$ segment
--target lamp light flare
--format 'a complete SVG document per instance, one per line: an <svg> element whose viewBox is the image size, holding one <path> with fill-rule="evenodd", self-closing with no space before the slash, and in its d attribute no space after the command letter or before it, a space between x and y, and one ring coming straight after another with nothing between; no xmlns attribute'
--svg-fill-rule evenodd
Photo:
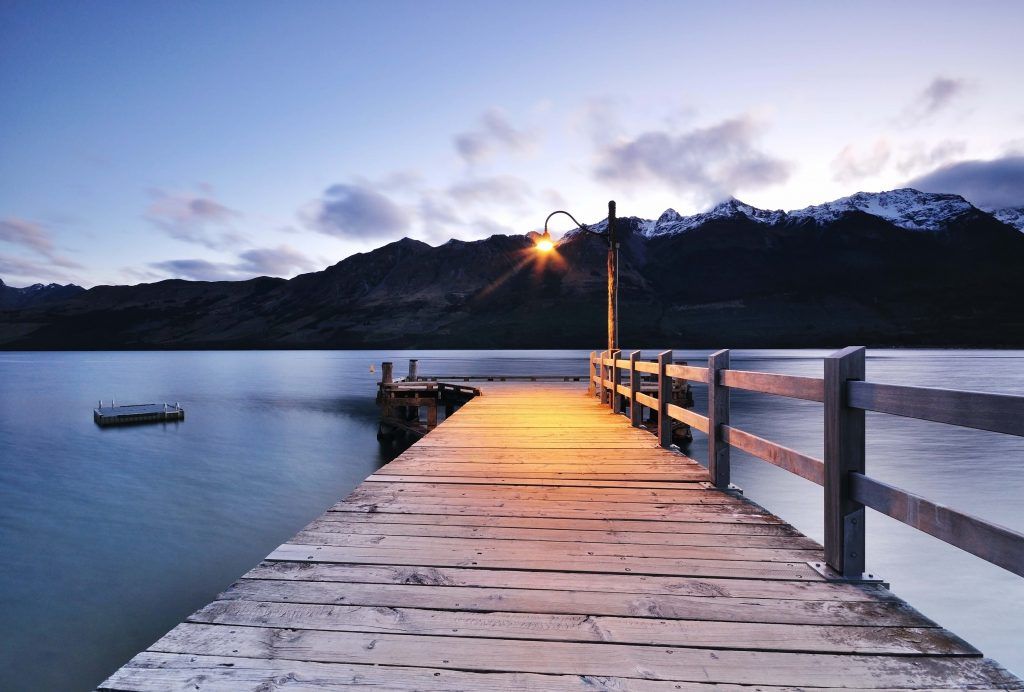
<svg viewBox="0 0 1024 692"><path fill-rule="evenodd" d="M553 250L555 245L546 227L543 234L535 240L535 246L538 251L542 253L547 253Z"/></svg>

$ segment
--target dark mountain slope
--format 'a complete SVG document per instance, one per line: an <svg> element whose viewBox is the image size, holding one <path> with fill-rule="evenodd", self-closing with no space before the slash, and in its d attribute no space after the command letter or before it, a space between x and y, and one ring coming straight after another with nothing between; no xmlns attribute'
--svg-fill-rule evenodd
<svg viewBox="0 0 1024 692"><path fill-rule="evenodd" d="M757 210L733 199L693 218L667 212L659 220L619 219L621 341L629 344L695 346L833 346L849 344L947 346L1024 346L1024 234L958 198L901 190L875 195L863 194L791 213ZM136 286L97 287L60 303L0 312L0 348L110 348L601 347L605 332L605 245L601 239L585 234L569 234L554 257L540 258L525 236L497 236L474 242L451 241L437 248L407 238L291 280L262 278L241 282L166 281Z"/></svg>

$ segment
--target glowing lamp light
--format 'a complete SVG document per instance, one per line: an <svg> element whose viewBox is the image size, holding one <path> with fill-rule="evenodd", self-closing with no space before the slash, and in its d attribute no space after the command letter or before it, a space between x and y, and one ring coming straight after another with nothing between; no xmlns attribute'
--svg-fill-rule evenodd
<svg viewBox="0 0 1024 692"><path fill-rule="evenodd" d="M554 249L555 245L551 238L549 233L545 231L544 235L539 238L536 243L536 248L539 252L546 253L551 251Z"/></svg>

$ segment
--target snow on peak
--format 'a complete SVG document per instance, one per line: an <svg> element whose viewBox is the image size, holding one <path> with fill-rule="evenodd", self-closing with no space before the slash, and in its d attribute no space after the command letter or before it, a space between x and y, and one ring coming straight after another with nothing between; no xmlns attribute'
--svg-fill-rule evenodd
<svg viewBox="0 0 1024 692"><path fill-rule="evenodd" d="M851 211L860 211L886 220L899 227L910 230L939 230L947 221L975 209L972 205L959 195L949 194L926 193L910 188L904 188L885 192L871 193L861 192L823 204L811 206L788 213L791 218L807 218L822 224L831 222Z"/></svg>
<svg viewBox="0 0 1024 692"><path fill-rule="evenodd" d="M1000 209L990 212L996 219L1017 229L1024 232L1024 207L1007 207L1009 208Z"/></svg>
<svg viewBox="0 0 1024 692"><path fill-rule="evenodd" d="M673 209L667 209L655 222L646 222L641 230L645 236L650 237L684 232L715 219L726 219L744 217L755 222L766 223L775 223L784 218L785 213L781 211L762 210L744 203L734 198L730 198L716 205L710 210L690 216L682 216Z"/></svg>

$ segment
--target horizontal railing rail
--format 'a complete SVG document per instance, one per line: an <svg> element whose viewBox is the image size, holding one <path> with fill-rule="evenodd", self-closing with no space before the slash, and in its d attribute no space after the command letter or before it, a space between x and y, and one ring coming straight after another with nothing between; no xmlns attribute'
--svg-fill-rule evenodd
<svg viewBox="0 0 1024 692"><path fill-rule="evenodd" d="M656 360L642 360L638 350L623 359L620 352L591 352L588 377L590 391L617 412L627 413L634 426L641 426L645 406L655 416L659 444L671 445L673 422L682 423L708 435L708 468L713 486L729 489L731 447L824 487L825 557L832 576L848 579L861 579L865 565L864 509L868 507L1010 571L1024 577L1024 537L1022 533L942 505L865 475L865 411L875 412L1024 437L1024 396L884 384L865 381L865 348L852 346L825 358L825 377L820 378L730 369L728 350L712 353L705 368L673 362L672 351L663 351ZM733 389L823 403L825 418L825 456L820 460L729 424L729 392ZM674 380L705 384L709 393L706 416L670 401Z"/></svg>

